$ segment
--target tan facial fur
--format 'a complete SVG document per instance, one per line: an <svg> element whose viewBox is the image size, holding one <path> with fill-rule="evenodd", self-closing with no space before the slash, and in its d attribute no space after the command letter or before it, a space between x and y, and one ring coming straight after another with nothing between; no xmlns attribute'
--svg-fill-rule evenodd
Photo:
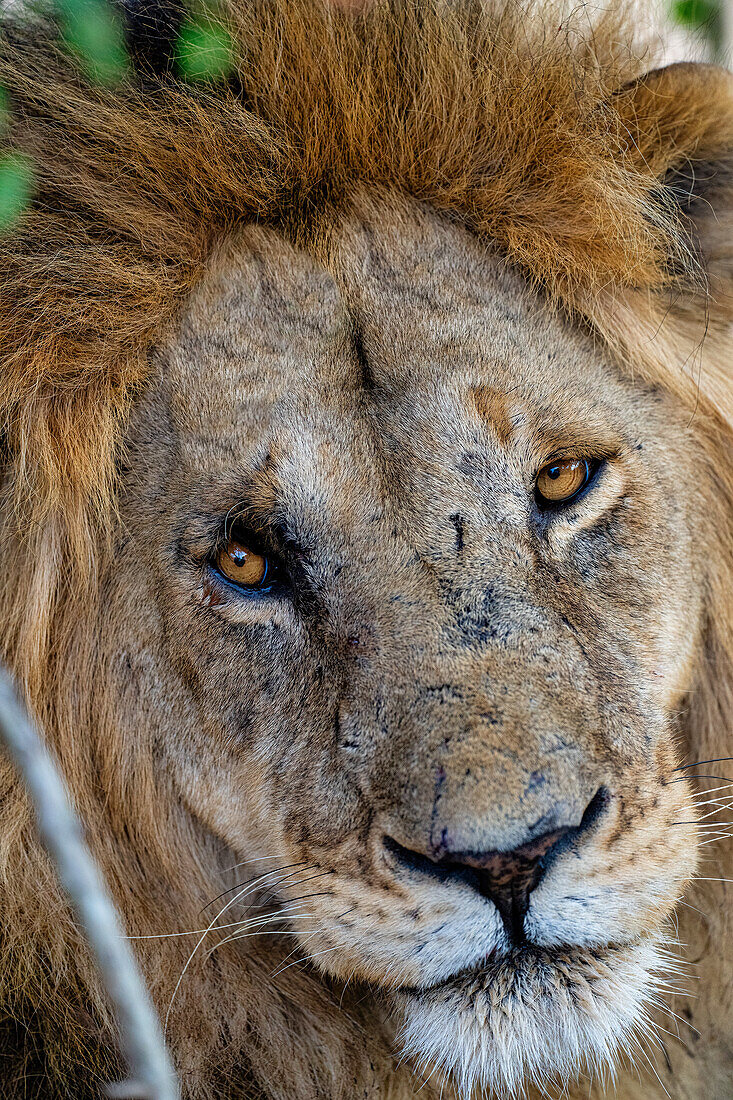
<svg viewBox="0 0 733 1100"><path fill-rule="evenodd" d="M729 1100L733 1090L733 942L730 739L733 710L733 76L716 66L682 65L654 71L615 4L596 13L550 0L380 0L362 5L300 0L220 0L233 68L225 80L179 80L177 4L119 2L131 63L114 87L92 80L32 5L11 6L0 18L0 84L8 97L5 139L34 166L31 205L0 237L0 649L61 767L164 1024L185 1100L492 1100L565 1094L571 1100ZM20 777L0 758L0 1092L3 1100L94 1100L126 1071L105 989L39 839ZM578 494L562 504L564 469L580 477Z"/></svg>
<svg viewBox="0 0 733 1100"><path fill-rule="evenodd" d="M676 710L689 684L700 619L700 579L690 565L700 457L683 418L662 394L627 381L591 341L560 322L467 233L419 207L386 199L364 202L329 233L319 259L268 230L248 230L220 251L169 345L157 355L155 374L132 419L121 512L126 538L116 551L104 647L126 648L125 625L144 604L156 625L149 675L177 701L157 719L166 764L188 810L239 859L259 859L246 879L305 864L318 887L274 883L274 894L315 966L337 979L374 982L395 1005L396 1037L410 1056L450 1069L467 1097L474 1082L513 1092L531 1077L547 1081L587 1063L611 1061L641 1020L662 963L657 942L695 864L695 827L684 824L689 791L675 771ZM595 798L592 820L557 853L530 899L524 946L513 944L494 905L465 874L442 870L441 855L511 850L557 827L577 827ZM288 580L271 594L236 591L211 569L213 548L235 516L284 562ZM533 496L535 474L557 453L598 456L606 461L585 497L558 513L542 513ZM133 699L147 697L146 677L137 677ZM414 866L397 854L393 842L417 856Z"/></svg>

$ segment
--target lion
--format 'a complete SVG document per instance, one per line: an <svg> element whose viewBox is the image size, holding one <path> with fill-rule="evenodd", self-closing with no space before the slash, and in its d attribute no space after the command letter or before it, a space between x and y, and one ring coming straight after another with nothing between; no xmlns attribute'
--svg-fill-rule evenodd
<svg viewBox="0 0 733 1100"><path fill-rule="evenodd" d="M186 84L174 66L180 9L123 6L130 64L122 81L107 87L84 74L46 15L5 15L0 52L0 82L9 94L8 141L34 165L34 202L0 242L3 440L2 527L2 651L64 774L152 992L187 1100L332 1100L547 1096L725 1100L733 1089L733 981L728 887L733 870L726 820L733 686L733 379L733 76L710 65L654 67L615 11L593 20L547 2L519 8L502 0L379 0L356 12L306 0L231 0L220 9L233 45L232 70L220 80ZM113 1016L89 952L39 844L21 779L4 762L0 774L1 1096L91 1099L123 1072Z"/></svg>

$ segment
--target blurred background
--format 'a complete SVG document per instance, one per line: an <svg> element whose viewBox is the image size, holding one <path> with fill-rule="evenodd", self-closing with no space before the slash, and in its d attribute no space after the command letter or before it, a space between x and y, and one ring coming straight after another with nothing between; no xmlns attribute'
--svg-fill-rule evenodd
<svg viewBox="0 0 733 1100"><path fill-rule="evenodd" d="M733 62L733 0L655 0L655 7L651 10L652 29L660 35L663 43L666 61L689 60L716 61L731 67Z"/></svg>

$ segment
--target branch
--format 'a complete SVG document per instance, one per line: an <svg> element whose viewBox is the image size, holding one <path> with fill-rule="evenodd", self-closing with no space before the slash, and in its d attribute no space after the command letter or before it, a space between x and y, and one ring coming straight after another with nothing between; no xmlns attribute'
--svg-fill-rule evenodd
<svg viewBox="0 0 733 1100"><path fill-rule="evenodd" d="M179 1091L162 1032L149 994L105 884L84 840L81 826L72 808L67 789L48 751L18 698L8 673L0 665L0 739L24 780L34 805L41 842L55 864L59 879L69 898L89 941L116 1016L121 1048L130 1068L131 1080L110 1086L109 1095L130 1100L177 1100Z"/></svg>

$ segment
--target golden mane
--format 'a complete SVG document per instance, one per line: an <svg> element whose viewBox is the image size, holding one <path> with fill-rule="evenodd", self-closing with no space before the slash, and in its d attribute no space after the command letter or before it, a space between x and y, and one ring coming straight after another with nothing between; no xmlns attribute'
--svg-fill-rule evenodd
<svg viewBox="0 0 733 1100"><path fill-rule="evenodd" d="M145 380L148 351L174 319L218 241L241 222L256 220L306 238L324 208L339 207L361 184L409 193L468 225L556 305L593 329L635 372L675 391L688 406L720 489L700 551L716 561L709 599L710 622L689 721L697 756L719 756L733 709L733 629L730 594L733 575L733 388L730 381L730 224L706 241L695 237L683 197L690 166L731 152L733 133L720 145L720 97L733 94L718 74L711 93L687 97L672 113L664 86L636 84L649 67L617 11L587 26L583 9L571 15L541 0L378 0L362 15L351 15L314 0L228 0L220 9L235 42L234 73L222 83L187 85L144 59L115 87L95 86L79 74L50 22L8 16L0 38L0 85L10 93L9 143L32 158L36 190L32 207L0 241L0 403L5 467L1 501L2 651L60 756L86 821L95 820L94 766L74 727L88 707L77 686L87 655L75 631L80 606L96 598L95 582L109 537L128 406ZM33 842L29 815L15 779L0 768L0 902L6 975L0 978L0 1006L40 997L47 981L84 987L96 1022L105 1022L104 998L86 961L70 975L79 937L67 915L50 924L54 876L23 856ZM143 781L136 794L138 832L174 865L178 848L161 831ZM90 1046L90 1021L59 1006L58 1027ZM39 892L48 899L33 928L25 925ZM724 178L725 202L731 207L733 168ZM123 878L107 850L114 888ZM44 1052L49 1065L64 1052Z"/></svg>

